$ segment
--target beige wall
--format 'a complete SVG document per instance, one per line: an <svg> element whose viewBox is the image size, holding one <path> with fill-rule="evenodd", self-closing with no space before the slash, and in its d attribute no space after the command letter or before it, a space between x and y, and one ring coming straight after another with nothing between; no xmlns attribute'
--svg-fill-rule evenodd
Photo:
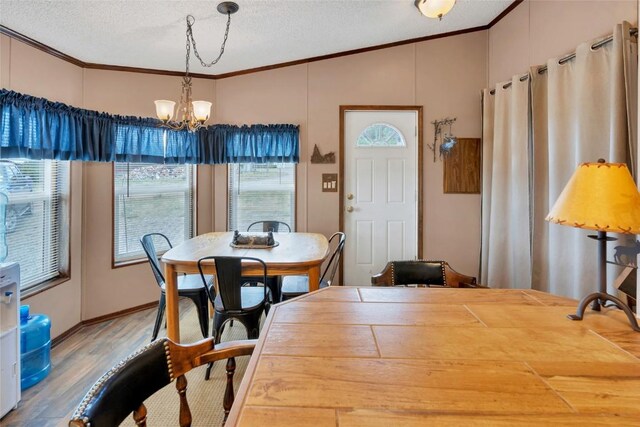
<svg viewBox="0 0 640 427"><path fill-rule="evenodd" d="M544 64L549 59L573 52L580 43L612 33L614 25L626 20L632 23L637 23L638 4L636 0L556 0L552 1L526 0L489 30L489 82L491 87L498 82L510 80L513 75L526 73L531 65Z"/></svg>
<svg viewBox="0 0 640 427"><path fill-rule="evenodd" d="M481 133L480 90L487 82L486 70L487 35L484 31L465 35L412 44L259 73L218 80L216 88L217 120L230 123L281 122L301 124L301 161L298 167L298 230L330 234L339 229L339 197L337 193L322 193L321 188L321 173L339 173L339 164L329 165L310 164L309 159L315 143L323 154L332 151L339 155L339 105L422 105L424 109L424 138L429 142L433 137L432 120L452 116L459 117L453 132L460 137L479 137ZM424 256L433 259L446 259L460 271L477 275L480 237L480 195L443 195L442 161L434 162L425 150L424 169ZM225 229L226 167L216 167L216 230Z"/></svg>
<svg viewBox="0 0 640 427"><path fill-rule="evenodd" d="M85 226L83 230L83 274L82 319L89 319L147 303L158 299L158 289L149 266L146 262L119 268L112 268L112 229L113 225L112 206L112 163L86 163L84 169L84 192ZM177 77L86 69L84 73L84 108L126 115L155 116L154 99L180 99L181 79ZM198 232L211 231L211 167L203 167L198 180ZM193 89L196 96L205 99L213 99L215 83L211 80L194 80Z"/></svg>
<svg viewBox="0 0 640 427"><path fill-rule="evenodd" d="M80 68L18 42L12 40L5 36L0 36L0 82L2 86L13 90L78 106L83 106L83 72ZM52 319L52 336L56 336L81 322L82 252L82 206L83 202L82 191L82 178L84 163L73 162L71 168L71 212L70 247L71 279L62 284L23 301L31 306L31 312L48 314Z"/></svg>

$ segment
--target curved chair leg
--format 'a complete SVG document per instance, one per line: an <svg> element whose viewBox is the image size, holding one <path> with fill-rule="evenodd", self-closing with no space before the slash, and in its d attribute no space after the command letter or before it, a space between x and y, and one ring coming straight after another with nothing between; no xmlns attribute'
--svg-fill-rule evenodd
<svg viewBox="0 0 640 427"><path fill-rule="evenodd" d="M213 332L211 333L215 334L214 340L215 344L219 344L221 340L221 336L224 326L224 322L226 319L222 316L221 316L214 312ZM209 362L205 375L205 380L209 380L210 378L211 371L213 367L213 362Z"/></svg>
<svg viewBox="0 0 640 427"><path fill-rule="evenodd" d="M164 292L161 292L160 300L159 301L157 314L152 335L151 341L153 341L157 338L165 309L166 300Z"/></svg>

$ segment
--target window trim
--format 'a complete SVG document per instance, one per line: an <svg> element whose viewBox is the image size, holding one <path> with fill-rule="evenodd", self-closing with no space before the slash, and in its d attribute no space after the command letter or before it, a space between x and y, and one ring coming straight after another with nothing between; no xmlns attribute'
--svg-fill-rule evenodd
<svg viewBox="0 0 640 427"><path fill-rule="evenodd" d="M111 270L147 263L148 261L147 257L142 254L140 258L135 258L122 261L116 261L115 256L115 188L115 171L116 163L128 163L126 162L111 162L111 194L112 198L111 202L111 226ZM192 220L192 225L194 237L198 235L197 225L198 189L198 169L199 165L192 164L193 170L192 169L193 195ZM127 162L130 163L139 163L137 162Z"/></svg>
<svg viewBox="0 0 640 427"><path fill-rule="evenodd" d="M58 248L66 246L66 250L59 250L61 255L58 259L59 263L58 267L58 275L38 283L33 284L25 288L22 287L22 280L20 284L20 293L22 299L26 299L71 280L71 258L72 206L72 175L73 162L69 161L50 159L42 159L41 162L48 160L61 163L64 162L68 163L65 179L69 185L59 194L66 197L67 201L62 200L60 210L60 226L58 238Z"/></svg>
<svg viewBox="0 0 640 427"><path fill-rule="evenodd" d="M294 199L295 203L294 210L294 216L295 226L292 232L300 232L299 228L300 230L298 219L298 195L298 163L293 163L294 173ZM229 227L230 220L229 215L229 186L230 168L230 164L227 164L225 170L226 168L225 191L225 198L226 204L225 215L226 219L225 224L225 231L228 231ZM277 161L272 163L278 163Z"/></svg>

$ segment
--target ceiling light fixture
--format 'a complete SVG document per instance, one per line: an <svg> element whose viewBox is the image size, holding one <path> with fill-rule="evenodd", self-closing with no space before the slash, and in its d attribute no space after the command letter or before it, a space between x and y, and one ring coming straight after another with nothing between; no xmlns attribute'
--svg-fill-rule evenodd
<svg viewBox="0 0 640 427"><path fill-rule="evenodd" d="M168 100L156 100L155 103L157 116L162 122L161 126L176 130L186 129L191 132L195 131L202 127L210 116L212 103L207 101L192 101L192 77L190 76L189 65L191 48L203 67L210 67L216 64L221 58L224 52L226 43L228 37L231 19L231 15L239 10L239 6L233 2L223 2L217 5L217 11L228 16L224 37L218 57L209 63L204 62L198 53L192 29L195 19L192 15L188 15L186 19L187 24L186 37L186 68L185 75L182 82L182 92L179 104L177 110L177 116L175 121L173 121L175 102Z"/></svg>
<svg viewBox="0 0 640 427"><path fill-rule="evenodd" d="M431 18L438 18L439 20L452 9L455 4L456 0L416 0L415 5L424 16Z"/></svg>

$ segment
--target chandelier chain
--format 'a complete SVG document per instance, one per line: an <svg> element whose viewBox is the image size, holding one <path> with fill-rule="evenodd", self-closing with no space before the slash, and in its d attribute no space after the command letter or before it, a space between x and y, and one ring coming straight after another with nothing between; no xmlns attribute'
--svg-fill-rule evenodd
<svg viewBox="0 0 640 427"><path fill-rule="evenodd" d="M194 54L203 67L210 67L218 63L223 55L229 32L231 17L231 13L227 12L227 16L228 16L225 33L219 54L214 60L208 63L203 60L198 52L195 39L193 33L192 27L196 19L191 15L187 15L187 29L186 33L187 37L187 42L186 47L187 51L186 58L186 70L188 76L189 70L189 65L190 49L192 44Z"/></svg>

